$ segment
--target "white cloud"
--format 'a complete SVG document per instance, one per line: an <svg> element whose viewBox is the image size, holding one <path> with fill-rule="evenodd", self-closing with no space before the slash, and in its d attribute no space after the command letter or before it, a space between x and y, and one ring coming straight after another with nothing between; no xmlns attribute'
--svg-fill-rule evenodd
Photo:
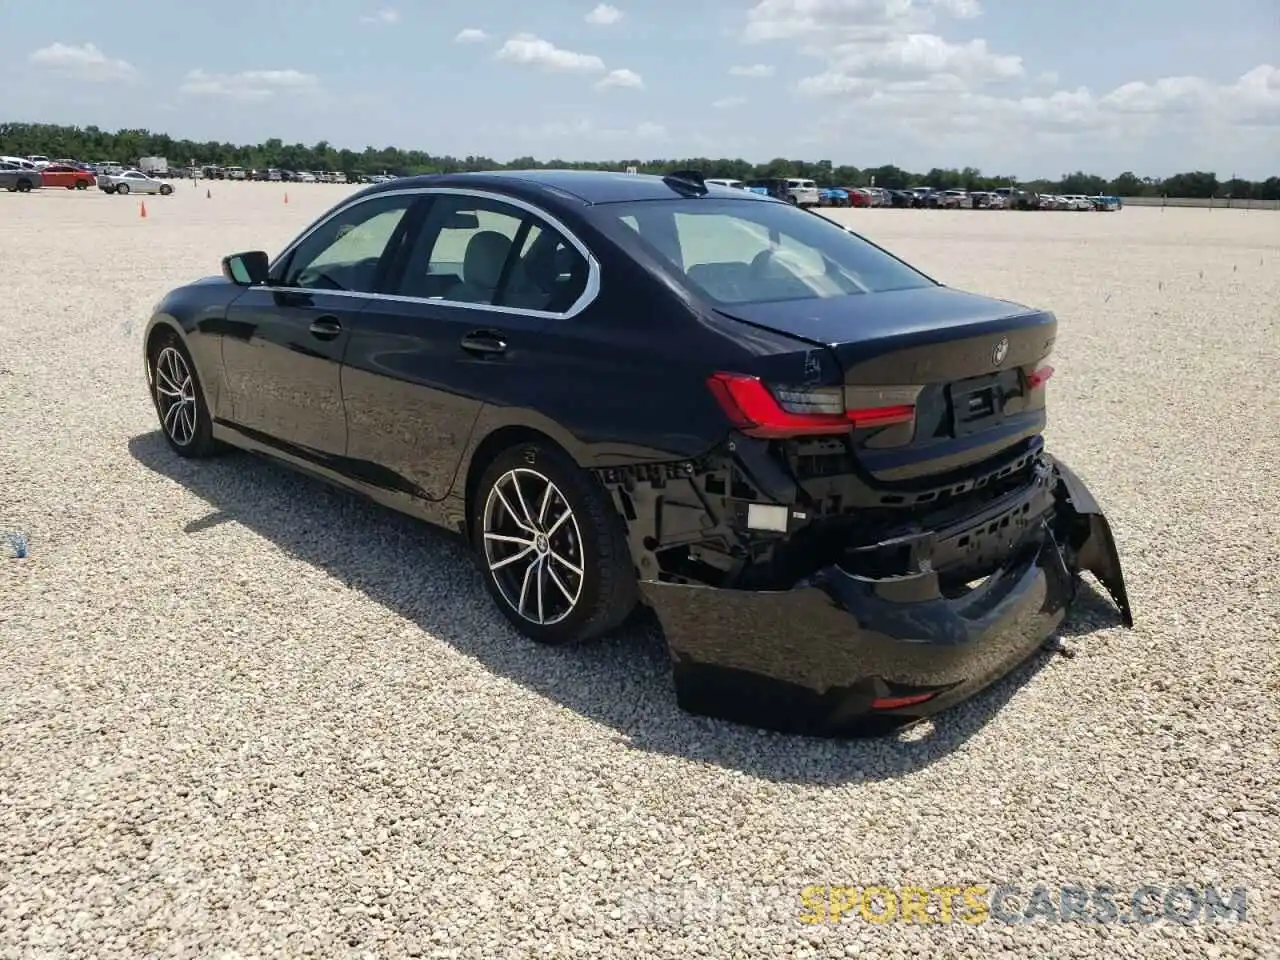
<svg viewBox="0 0 1280 960"><path fill-rule="evenodd" d="M978 0L933 0L932 7L946 15L959 19L972 19L981 16L981 6Z"/></svg>
<svg viewBox="0 0 1280 960"><path fill-rule="evenodd" d="M613 69L595 84L596 89L623 88L640 89L644 86L642 77L637 73L629 69Z"/></svg>
<svg viewBox="0 0 1280 960"><path fill-rule="evenodd" d="M279 94L306 94L318 92L321 86L319 78L314 75L290 69L282 70L253 70L230 74L217 74L195 69L187 73L180 87L181 92L192 95L223 97L235 100L250 101L267 100Z"/></svg>
<svg viewBox="0 0 1280 960"><path fill-rule="evenodd" d="M371 15L361 16L361 22L368 24L383 24L390 25L399 22L400 16L399 12L395 9L391 8L384 8Z"/></svg>
<svg viewBox="0 0 1280 960"><path fill-rule="evenodd" d="M600 3L595 7L584 18L587 23L600 26L606 26L615 24L622 19L624 15L622 11L607 3Z"/></svg>
<svg viewBox="0 0 1280 960"><path fill-rule="evenodd" d="M745 97L737 96L730 96L713 101L711 105L716 109L729 109L744 105L748 102Z"/></svg>
<svg viewBox="0 0 1280 960"><path fill-rule="evenodd" d="M473 43L484 42L489 39L489 35L484 31L477 28L463 28L454 38L454 43Z"/></svg>
<svg viewBox="0 0 1280 960"><path fill-rule="evenodd" d="M729 70L730 75L741 77L756 78L766 78L773 77L777 71L772 65L758 64L746 66L732 66Z"/></svg>
<svg viewBox="0 0 1280 960"><path fill-rule="evenodd" d="M496 55L500 59L514 64L534 66L551 71L585 73L600 73L605 71L605 65L602 59L595 55L579 53L559 48L550 42L531 34L519 34L506 41Z"/></svg>
<svg viewBox="0 0 1280 960"><path fill-rule="evenodd" d="M29 54L29 62L74 79L97 82L121 81L131 79L137 75L136 69L126 61L107 57L96 45L89 43L77 46L56 42Z"/></svg>

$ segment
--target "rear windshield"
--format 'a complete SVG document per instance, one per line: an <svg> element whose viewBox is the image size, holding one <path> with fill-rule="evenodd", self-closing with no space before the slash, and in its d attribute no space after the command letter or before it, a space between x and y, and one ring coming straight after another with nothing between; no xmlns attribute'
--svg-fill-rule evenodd
<svg viewBox="0 0 1280 960"><path fill-rule="evenodd" d="M681 200L602 204L594 208L595 215L638 233L641 242L675 278L715 304L736 304L829 298L932 286L935 282L882 250L823 217L798 209L790 204L704 197Z"/></svg>

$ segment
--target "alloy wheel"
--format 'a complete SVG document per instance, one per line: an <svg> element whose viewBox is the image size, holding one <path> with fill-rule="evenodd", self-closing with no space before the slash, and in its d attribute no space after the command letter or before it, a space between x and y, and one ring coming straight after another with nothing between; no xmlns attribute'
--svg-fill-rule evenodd
<svg viewBox="0 0 1280 960"><path fill-rule="evenodd" d="M545 627L562 621L575 610L583 590L584 576L581 532L569 502L553 481L534 469L515 468L501 475L489 491L482 519L484 554L488 570L506 603L523 619Z"/></svg>
<svg viewBox="0 0 1280 960"><path fill-rule="evenodd" d="M194 379L184 357L176 347L168 346L163 349L156 358L154 369L154 387L163 430L176 445L184 447L190 444L196 435L198 410L196 400Z"/></svg>

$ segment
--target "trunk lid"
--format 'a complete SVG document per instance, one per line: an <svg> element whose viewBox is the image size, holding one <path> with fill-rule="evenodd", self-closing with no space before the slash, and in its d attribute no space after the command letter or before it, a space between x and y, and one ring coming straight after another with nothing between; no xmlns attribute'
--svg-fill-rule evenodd
<svg viewBox="0 0 1280 960"><path fill-rule="evenodd" d="M1040 433L1044 427L1044 360L1052 350L1058 323L1052 313L939 286L838 298L733 305L719 310L732 319L826 347L840 368L847 410L853 411L895 404L910 405L914 414L904 423L858 427L856 417L851 439L855 459L877 480L893 482L951 473L992 458Z"/></svg>

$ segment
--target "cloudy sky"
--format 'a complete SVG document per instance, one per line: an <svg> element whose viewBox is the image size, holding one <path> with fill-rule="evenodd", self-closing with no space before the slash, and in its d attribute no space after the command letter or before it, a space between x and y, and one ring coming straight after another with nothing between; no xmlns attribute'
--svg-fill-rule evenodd
<svg viewBox="0 0 1280 960"><path fill-rule="evenodd" d="M353 147L396 145L458 155L584 159L710 155L765 160L777 155L866 166L892 163L911 169L969 165L1028 178L1082 169L1112 175L1127 169L1155 176L1196 168L1260 179L1280 172L1280 0L702 0L618 0L616 5L566 0L384 0L282 0L246 5L60 0L56 3L0 2L0 119L159 129L178 136L243 142L275 137Z"/></svg>

